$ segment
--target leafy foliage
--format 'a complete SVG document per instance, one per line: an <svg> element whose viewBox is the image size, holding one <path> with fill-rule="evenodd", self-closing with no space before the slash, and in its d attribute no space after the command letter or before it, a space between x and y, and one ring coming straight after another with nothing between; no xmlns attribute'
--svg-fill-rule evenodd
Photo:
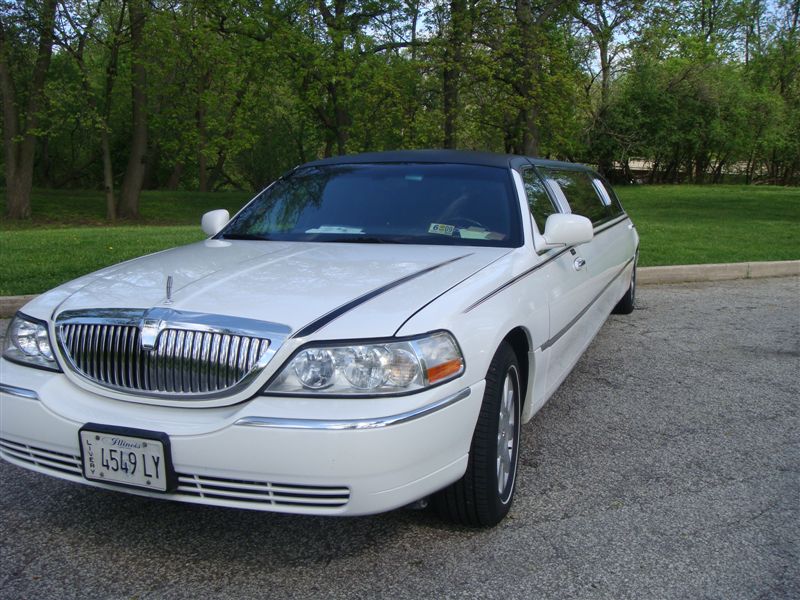
<svg viewBox="0 0 800 600"><path fill-rule="evenodd" d="M132 169L144 163L146 189L257 190L292 166L320 156L374 150L442 146L533 154L589 162L616 180L718 182L727 179L784 184L800 183L800 37L797 0L364 0L205 0L196 2L61 0L51 21L41 2L0 0L4 118L5 172L9 174L9 148L24 138L36 147L32 172L15 177L13 191L32 185L107 189L107 217L114 217L114 193ZM31 82L38 63L47 73L40 103ZM147 136L143 158L129 157L133 141ZM43 49L49 35L54 39L50 64L42 64ZM144 28L136 42L131 23ZM131 9L141 12L141 20L131 20Z"/></svg>

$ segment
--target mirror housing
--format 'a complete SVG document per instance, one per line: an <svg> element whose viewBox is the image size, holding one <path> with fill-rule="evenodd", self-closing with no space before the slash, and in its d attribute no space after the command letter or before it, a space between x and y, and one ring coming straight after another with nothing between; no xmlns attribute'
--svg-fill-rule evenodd
<svg viewBox="0 0 800 600"><path fill-rule="evenodd" d="M216 235L228 222L231 219L228 210L222 209L217 210L209 211L202 216L201 223L201 228L207 235L212 236Z"/></svg>
<svg viewBox="0 0 800 600"><path fill-rule="evenodd" d="M581 215L556 213L549 216L546 221L543 236L545 243L545 249L583 244L592 240L593 236L593 226L591 221L587 218Z"/></svg>

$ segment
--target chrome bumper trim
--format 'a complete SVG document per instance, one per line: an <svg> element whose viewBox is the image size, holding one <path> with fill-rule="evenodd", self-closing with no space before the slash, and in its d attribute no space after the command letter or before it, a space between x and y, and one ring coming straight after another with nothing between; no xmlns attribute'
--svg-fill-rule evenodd
<svg viewBox="0 0 800 600"><path fill-rule="evenodd" d="M35 391L10 385L0 383L0 393L4 393L15 396L27 399L34 400L39 400L39 396Z"/></svg>
<svg viewBox="0 0 800 600"><path fill-rule="evenodd" d="M365 430L382 428L412 421L443 409L471 395L471 388L466 388L456 393L427 405L408 412L382 417L365 419L337 420L293 419L292 418L262 417L255 416L241 418L233 425L257 427L289 429L324 430Z"/></svg>

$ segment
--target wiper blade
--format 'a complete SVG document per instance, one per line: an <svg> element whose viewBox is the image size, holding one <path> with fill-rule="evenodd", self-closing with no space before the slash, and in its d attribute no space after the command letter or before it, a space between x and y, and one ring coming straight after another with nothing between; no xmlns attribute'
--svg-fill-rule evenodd
<svg viewBox="0 0 800 600"><path fill-rule="evenodd" d="M389 237L390 238L385 237L356 235L351 236L347 236L327 237L314 240L315 241L343 243L384 244L389 244L404 243L403 238Z"/></svg>
<svg viewBox="0 0 800 600"><path fill-rule="evenodd" d="M220 236L220 239L231 240L249 240L266 241L270 241L273 239L267 236L255 234L237 233L231 233Z"/></svg>

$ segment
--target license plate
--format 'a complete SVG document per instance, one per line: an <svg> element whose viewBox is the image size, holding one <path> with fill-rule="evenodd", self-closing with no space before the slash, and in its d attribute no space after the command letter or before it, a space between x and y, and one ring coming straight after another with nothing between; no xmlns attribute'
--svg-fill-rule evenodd
<svg viewBox="0 0 800 600"><path fill-rule="evenodd" d="M80 430L79 434L84 478L89 480L165 492L172 488L173 477L168 436L164 433L92 424L88 424Z"/></svg>

